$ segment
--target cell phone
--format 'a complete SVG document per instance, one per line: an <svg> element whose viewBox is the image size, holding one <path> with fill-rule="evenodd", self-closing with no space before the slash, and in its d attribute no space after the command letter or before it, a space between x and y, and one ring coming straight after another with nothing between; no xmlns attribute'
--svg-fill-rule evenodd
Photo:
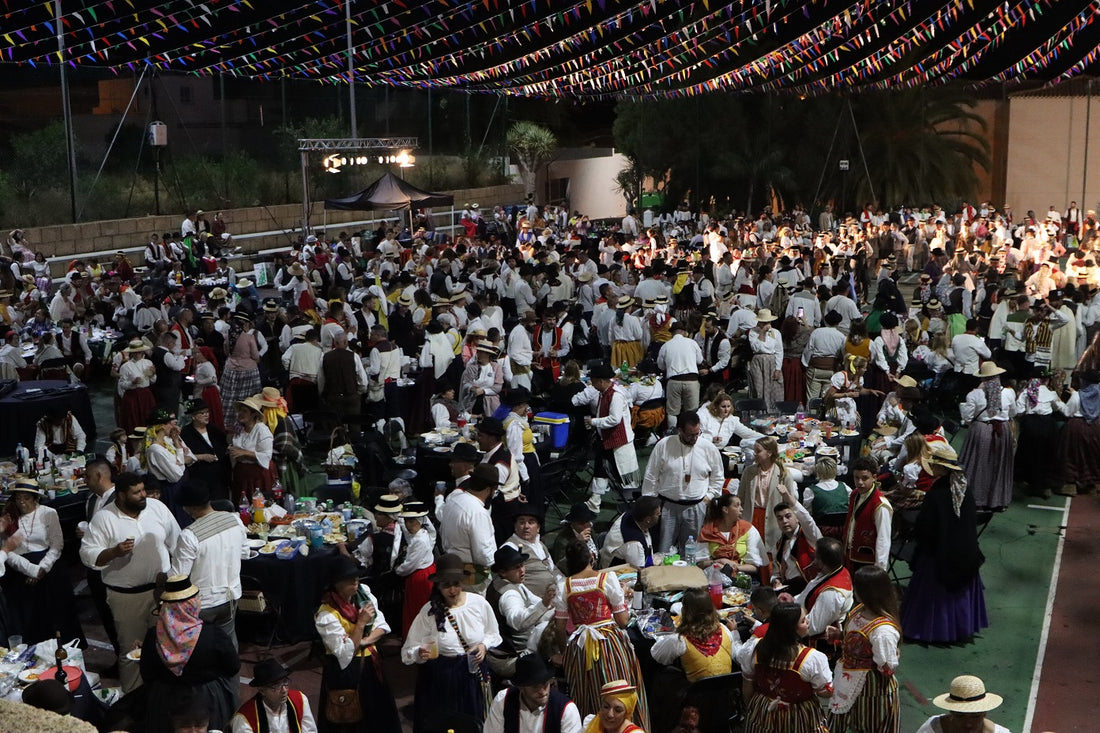
<svg viewBox="0 0 1100 733"><path fill-rule="evenodd" d="M804 316L804 308L802 307L798 307L796 311L796 317L801 320Z"/></svg>

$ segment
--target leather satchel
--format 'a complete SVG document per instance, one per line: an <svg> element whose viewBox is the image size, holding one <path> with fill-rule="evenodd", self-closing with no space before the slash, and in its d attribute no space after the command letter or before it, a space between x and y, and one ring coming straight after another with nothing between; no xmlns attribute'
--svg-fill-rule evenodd
<svg viewBox="0 0 1100 733"><path fill-rule="evenodd" d="M339 689L328 691L325 706L325 716L327 721L332 724L341 725L356 723L362 721L363 713L357 689Z"/></svg>

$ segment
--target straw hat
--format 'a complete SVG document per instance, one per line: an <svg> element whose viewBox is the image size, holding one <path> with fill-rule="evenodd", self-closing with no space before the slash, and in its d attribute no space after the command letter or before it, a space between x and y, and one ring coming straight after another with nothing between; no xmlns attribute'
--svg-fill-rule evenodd
<svg viewBox="0 0 1100 733"><path fill-rule="evenodd" d="M637 688L626 681L621 679L609 682L603 685L600 689L600 697L611 695L625 694L635 692Z"/></svg>
<svg viewBox="0 0 1100 733"><path fill-rule="evenodd" d="M397 302L399 305L408 307L412 305L413 299L411 295L403 294L398 297Z"/></svg>
<svg viewBox="0 0 1100 733"><path fill-rule="evenodd" d="M895 384L900 388L913 388L918 386L917 381L912 377L908 375L901 375L895 379Z"/></svg>
<svg viewBox="0 0 1100 733"><path fill-rule="evenodd" d="M981 366L978 374L979 378L983 379L997 376L1005 373L1007 371L1000 367L995 363L991 361L985 361Z"/></svg>
<svg viewBox="0 0 1100 733"><path fill-rule="evenodd" d="M987 712L1000 706L1003 701L1002 697L993 693L987 692L983 681L978 677L970 675L962 675L954 678L951 683L949 692L940 695L934 698L933 704L942 709L956 712L967 713Z"/></svg>
<svg viewBox="0 0 1100 733"><path fill-rule="evenodd" d="M428 508L425 502L417 501L410 501L403 504L402 510L398 515L404 519L418 519L428 516Z"/></svg>
<svg viewBox="0 0 1100 733"><path fill-rule="evenodd" d="M958 463L958 453L946 442L937 440L927 444L930 451L921 457L921 464L923 469L928 473L932 473L932 464L941 465L951 470L958 471L963 470L962 466Z"/></svg>
<svg viewBox="0 0 1100 733"><path fill-rule="evenodd" d="M636 302L634 298L629 296L624 295L619 298L617 302L617 308L622 309L628 308L634 305Z"/></svg>
<svg viewBox="0 0 1100 733"><path fill-rule="evenodd" d="M129 342L127 347L123 351L128 354L148 351L149 349L148 345L140 339L134 339Z"/></svg>
<svg viewBox="0 0 1100 733"><path fill-rule="evenodd" d="M273 408L280 406L282 398L281 392L276 387L265 387L260 394L255 395L263 406Z"/></svg>
<svg viewBox="0 0 1100 733"><path fill-rule="evenodd" d="M168 578L163 592L160 597L161 602L177 602L186 600L198 595L199 590L192 582L188 575L173 575Z"/></svg>
<svg viewBox="0 0 1100 733"><path fill-rule="evenodd" d="M253 410L261 415L263 414L264 404L255 396L251 396L237 402L236 404Z"/></svg>
<svg viewBox="0 0 1100 733"><path fill-rule="evenodd" d="M17 480L10 490L12 492L21 492L34 494L36 496L40 496L41 494L37 480L30 478L22 477Z"/></svg>
<svg viewBox="0 0 1100 733"><path fill-rule="evenodd" d="M778 319L769 308L762 308L757 312L756 316L758 323L768 323L773 322Z"/></svg>
<svg viewBox="0 0 1100 733"><path fill-rule="evenodd" d="M577 280L582 283L591 281L593 278L591 271L587 270L582 270L577 276Z"/></svg>
<svg viewBox="0 0 1100 733"><path fill-rule="evenodd" d="M373 508L375 512L387 514L400 514L403 509L401 498L398 495L392 494L381 495Z"/></svg>
<svg viewBox="0 0 1100 733"><path fill-rule="evenodd" d="M247 289L253 287L254 283L250 280L246 278L244 278L237 281L236 286L238 290Z"/></svg>
<svg viewBox="0 0 1100 733"><path fill-rule="evenodd" d="M227 298L228 294L227 290L221 287L215 287L210 291L209 295L209 299L216 300L223 300Z"/></svg>

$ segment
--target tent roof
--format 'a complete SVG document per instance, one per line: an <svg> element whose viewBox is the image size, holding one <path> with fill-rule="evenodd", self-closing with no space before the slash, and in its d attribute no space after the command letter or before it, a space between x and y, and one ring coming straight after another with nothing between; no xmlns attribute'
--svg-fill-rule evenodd
<svg viewBox="0 0 1100 733"><path fill-rule="evenodd" d="M314 0L150 0L136 3L84 0L61 3L62 18L54 18L54 2L5 2L4 30L0 37L0 64L102 66L126 73L147 65L158 70L272 80L290 77L340 84L348 83L346 2L350 5L355 82L361 85L448 89L532 97L589 99L674 97L727 91L819 94L838 89L893 89L961 81L978 85L1065 80L1100 69L1100 0L812 0ZM59 29L66 49L59 51Z"/></svg>
<svg viewBox="0 0 1100 733"><path fill-rule="evenodd" d="M382 210L405 209L414 206L419 207L452 206L455 198L451 195L424 191L408 183L388 171L379 179L363 190L343 198L325 199L325 210Z"/></svg>

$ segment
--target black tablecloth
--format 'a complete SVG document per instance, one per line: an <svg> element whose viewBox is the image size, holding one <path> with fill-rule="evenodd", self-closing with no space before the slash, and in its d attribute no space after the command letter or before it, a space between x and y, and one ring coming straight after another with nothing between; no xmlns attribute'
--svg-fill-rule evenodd
<svg viewBox="0 0 1100 733"><path fill-rule="evenodd" d="M319 549L311 549L308 556L297 556L291 560L281 560L271 556L262 556L242 562L241 575L254 577L261 585L265 595L278 603L282 610L276 636L282 641L290 643L316 638L313 616L320 604L321 597L326 585L330 570L338 551L332 546L325 546Z"/></svg>
<svg viewBox="0 0 1100 733"><path fill-rule="evenodd" d="M21 382L15 390L0 400L0 455L9 456L14 454L18 442L33 450L36 426L40 418L49 410L55 408L67 410L73 414L87 435L87 452L94 450L96 428L87 387L82 384L73 384L59 380ZM35 389L42 390L41 396L33 396L27 393Z"/></svg>

